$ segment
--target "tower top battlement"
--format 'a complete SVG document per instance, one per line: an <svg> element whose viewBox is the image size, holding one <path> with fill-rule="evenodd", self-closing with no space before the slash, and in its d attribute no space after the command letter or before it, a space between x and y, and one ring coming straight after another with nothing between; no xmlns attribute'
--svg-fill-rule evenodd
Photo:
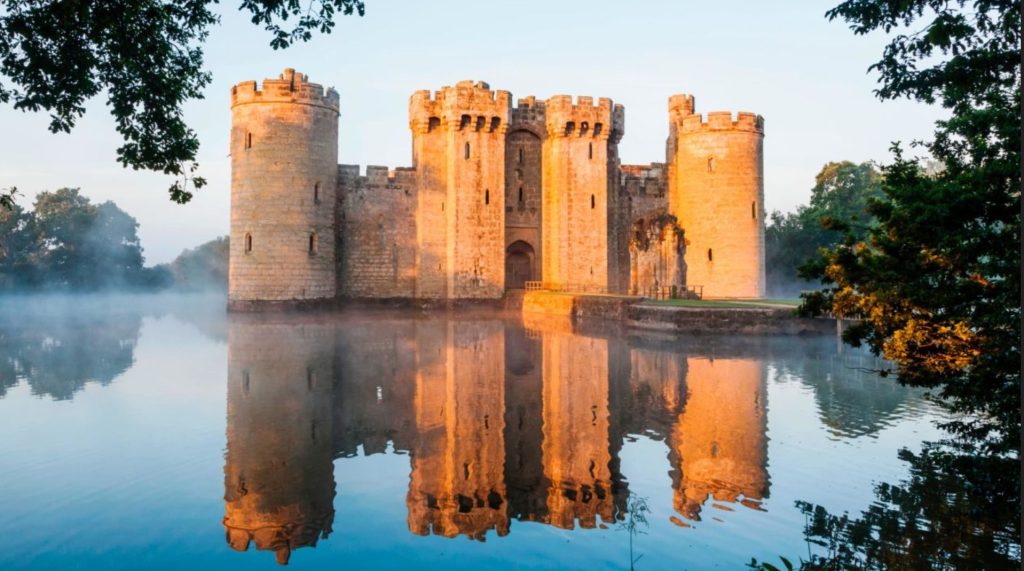
<svg viewBox="0 0 1024 571"><path fill-rule="evenodd" d="M324 89L322 85L309 82L307 75L297 72L291 68L287 68L276 79L266 78L259 87L256 81L241 82L232 87L231 94L231 106L255 103L293 103L313 105L339 111L340 99L338 92L332 88Z"/></svg>
<svg viewBox="0 0 1024 571"><path fill-rule="evenodd" d="M592 96L578 96L574 99L568 95L556 95L546 100L546 123L548 135L554 137L590 137L604 139L609 137L613 129L613 118L616 113L620 114L624 126L624 111L621 105L615 107L609 98L598 98L596 106Z"/></svg>
<svg viewBox="0 0 1024 571"><path fill-rule="evenodd" d="M762 116L754 113L746 112L739 112L734 116L732 112L723 111L719 112L710 112L706 114L706 118L701 114L695 114L682 117L679 121L679 134L712 131L740 131L764 134L764 120Z"/></svg>
<svg viewBox="0 0 1024 571"><path fill-rule="evenodd" d="M674 123L681 122L683 118L695 114L695 99L693 95L687 94L676 94L669 97L668 102L668 109L670 117L670 121Z"/></svg>
<svg viewBox="0 0 1024 571"><path fill-rule="evenodd" d="M464 80L459 82L454 86L445 86L433 93L428 90L420 90L413 93L410 98L409 114L410 124L414 129L419 125L429 128L431 117L443 123L450 124L463 128L467 127L465 117L469 117L470 124L476 125L479 117L483 117L489 130L504 130L507 126L511 105L511 93L504 90L491 90L489 84L483 81Z"/></svg>

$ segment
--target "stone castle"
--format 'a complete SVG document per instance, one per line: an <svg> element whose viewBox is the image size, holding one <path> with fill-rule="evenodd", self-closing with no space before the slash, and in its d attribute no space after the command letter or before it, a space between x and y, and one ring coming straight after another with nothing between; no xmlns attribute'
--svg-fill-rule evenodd
<svg viewBox="0 0 1024 571"><path fill-rule="evenodd" d="M692 95L672 95L668 103L670 127L664 164L622 165L617 150L625 131L624 107L606 98L555 96L543 101L529 96L512 104L511 95L481 82L463 81L435 92L417 91L410 98L409 123L412 134L412 167L392 168L338 164L339 95L289 68L276 79L244 82L232 87L232 175L229 304L234 309L346 299L467 300L495 299L535 281L537 287L573 291L665 296L697 291L714 298L755 298L764 296L763 117L750 113L715 112L697 115Z"/></svg>

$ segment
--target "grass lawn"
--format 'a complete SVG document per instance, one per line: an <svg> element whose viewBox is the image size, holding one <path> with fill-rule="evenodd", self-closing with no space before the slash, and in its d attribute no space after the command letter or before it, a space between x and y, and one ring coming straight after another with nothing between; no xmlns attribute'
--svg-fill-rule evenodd
<svg viewBox="0 0 1024 571"><path fill-rule="evenodd" d="M669 300L648 300L643 303L655 305L661 305L682 307L703 308L770 308L774 309L783 308L796 308L799 304L800 300L796 299L770 299L748 300L703 300L681 299L673 299Z"/></svg>

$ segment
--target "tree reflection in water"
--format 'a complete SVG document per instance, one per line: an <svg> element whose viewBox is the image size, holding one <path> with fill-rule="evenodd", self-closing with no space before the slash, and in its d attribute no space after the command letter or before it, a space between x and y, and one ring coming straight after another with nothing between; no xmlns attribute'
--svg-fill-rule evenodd
<svg viewBox="0 0 1024 571"><path fill-rule="evenodd" d="M1021 559L1020 538L1020 465L1016 459L1003 457L980 457L953 444L933 445L918 453L902 450L899 457L910 465L910 477L898 484L883 483L875 486L876 501L858 516L831 514L822 506L798 501L797 506L807 518L805 533L807 540L821 552L802 560L799 568L804 571L831 570L916 570L921 569L1002 570L1019 568ZM754 561L750 567L767 570L780 567Z"/></svg>

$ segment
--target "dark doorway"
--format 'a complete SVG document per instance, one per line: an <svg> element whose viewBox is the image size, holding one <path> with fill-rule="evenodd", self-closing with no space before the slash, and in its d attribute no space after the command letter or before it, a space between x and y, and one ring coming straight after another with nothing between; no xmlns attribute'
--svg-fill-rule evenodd
<svg viewBox="0 0 1024 571"><path fill-rule="evenodd" d="M520 289L525 288L525 282L533 279L534 248L526 242L519 240L508 246L506 250L506 274L505 281L507 289Z"/></svg>

